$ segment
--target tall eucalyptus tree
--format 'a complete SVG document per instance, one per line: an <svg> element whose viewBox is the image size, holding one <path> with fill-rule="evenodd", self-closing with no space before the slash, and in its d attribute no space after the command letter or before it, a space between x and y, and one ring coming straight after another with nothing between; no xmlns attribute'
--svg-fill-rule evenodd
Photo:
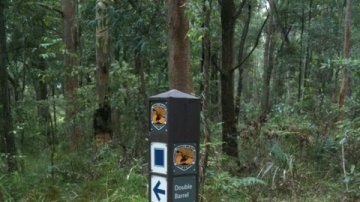
<svg viewBox="0 0 360 202"><path fill-rule="evenodd" d="M223 125L222 134L223 146L222 151L226 154L233 157L238 157L237 131L236 126L235 118L234 97L234 82L233 73L234 41L234 32L236 19L238 15L236 11L234 0L221 0L221 39L222 43L221 52L222 57L221 62L221 101L222 117Z"/></svg>
<svg viewBox="0 0 360 202"><path fill-rule="evenodd" d="M223 147L222 149L224 153L237 159L238 155L237 130L236 126L240 109L240 92L238 93L238 97L234 98L234 71L239 68L240 75L239 82L240 84L238 90L241 91L242 73L244 69L243 65L254 51L257 46L263 29L266 23L268 18L265 19L257 34L255 41L249 53L245 47L249 30L249 29L252 12L252 2L247 0L242 0L237 6L233 0L220 0L221 12L221 40L222 44L221 51L221 68L219 68L221 81L221 94L222 126L222 133ZM245 10L244 18L242 19L243 27L241 32L238 53L238 64L234 65L235 54L234 53L234 45L236 41L234 37L235 28L237 20L244 10Z"/></svg>
<svg viewBox="0 0 360 202"><path fill-rule="evenodd" d="M192 78L191 60L190 53L190 44L189 39L187 35L189 28L189 23L188 19L186 15L186 8L187 0L181 0L175 1L171 0L167 0L167 18L168 40L168 49L169 53L168 58L168 66L170 87L187 93L194 93Z"/></svg>

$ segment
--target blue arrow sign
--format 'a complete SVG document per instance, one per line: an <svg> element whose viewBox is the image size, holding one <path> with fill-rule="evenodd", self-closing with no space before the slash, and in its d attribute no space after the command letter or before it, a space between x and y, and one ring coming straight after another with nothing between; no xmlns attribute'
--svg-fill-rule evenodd
<svg viewBox="0 0 360 202"><path fill-rule="evenodd" d="M159 180L153 189L154 192L158 200L159 201L160 201L160 197L159 194L161 194L165 195L165 190L159 188L159 187L161 183Z"/></svg>

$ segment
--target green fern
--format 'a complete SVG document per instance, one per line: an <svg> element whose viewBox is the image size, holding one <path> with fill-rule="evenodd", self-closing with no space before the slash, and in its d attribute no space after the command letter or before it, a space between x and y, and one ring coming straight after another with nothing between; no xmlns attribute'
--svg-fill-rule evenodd
<svg viewBox="0 0 360 202"><path fill-rule="evenodd" d="M264 181L258 178L254 177L247 177L243 178L239 178L241 179L235 178L233 182L233 186L238 187L245 187L257 185L266 185L268 184Z"/></svg>

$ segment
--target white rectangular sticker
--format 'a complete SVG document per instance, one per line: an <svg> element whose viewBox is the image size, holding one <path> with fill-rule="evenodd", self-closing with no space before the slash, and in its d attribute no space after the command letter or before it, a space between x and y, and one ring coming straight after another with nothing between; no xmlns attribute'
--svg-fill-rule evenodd
<svg viewBox="0 0 360 202"><path fill-rule="evenodd" d="M164 177L153 175L151 177L151 202L167 202L167 194L168 196L167 189L167 179Z"/></svg>
<svg viewBox="0 0 360 202"><path fill-rule="evenodd" d="M167 172L167 163L168 165L167 158L167 145L166 143L152 142L151 145L151 167L151 171L155 173L166 174Z"/></svg>

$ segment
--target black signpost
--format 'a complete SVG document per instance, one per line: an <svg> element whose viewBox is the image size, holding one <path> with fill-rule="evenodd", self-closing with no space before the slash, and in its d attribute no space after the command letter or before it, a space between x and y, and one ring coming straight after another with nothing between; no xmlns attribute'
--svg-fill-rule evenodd
<svg viewBox="0 0 360 202"><path fill-rule="evenodd" d="M198 202L198 184L199 144L200 122L200 99L191 95L175 90L171 90L166 92L150 97L150 113L149 136L150 142L149 186L149 202Z"/></svg>

